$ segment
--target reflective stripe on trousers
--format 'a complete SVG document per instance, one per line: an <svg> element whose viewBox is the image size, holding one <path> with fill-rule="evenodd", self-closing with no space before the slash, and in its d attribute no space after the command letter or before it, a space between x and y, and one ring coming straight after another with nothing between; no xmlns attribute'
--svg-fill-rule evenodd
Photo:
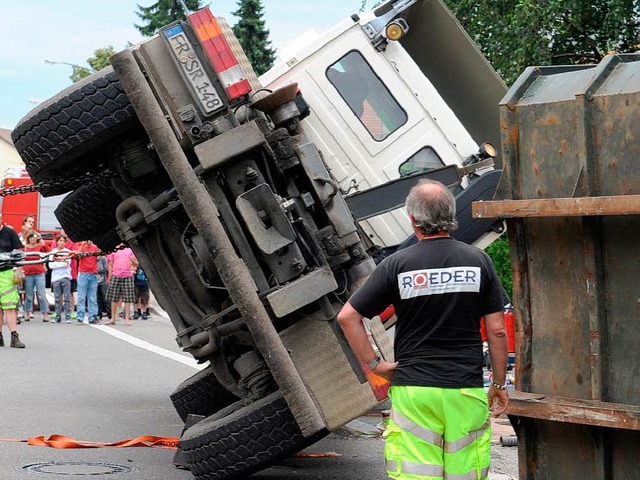
<svg viewBox="0 0 640 480"><path fill-rule="evenodd" d="M400 472L413 475L432 477L441 477L447 480L477 480L477 475L475 470L464 474L448 474L444 473L443 466L435 465L427 465L408 462L400 462ZM387 471L398 472L398 462L386 460ZM481 470L481 478L483 479L487 478L489 471L488 467Z"/></svg>
<svg viewBox="0 0 640 480"><path fill-rule="evenodd" d="M444 479L457 480L474 480L485 479L488 475L490 459L490 426L488 406L485 392L483 388L448 389L429 387L404 387L392 387L390 394L393 406L388 427L386 432L387 442L385 449L385 456L389 477L396 479L417 480L421 479L430 480Z"/></svg>
<svg viewBox="0 0 640 480"><path fill-rule="evenodd" d="M490 422L488 419L480 429L472 431L468 435L453 442L443 442L442 435L419 425L418 425L405 417L393 408L391 412L391 417L400 428L409 432L428 443L443 447L445 452L450 453L454 453L464 448L472 443L480 437L490 426Z"/></svg>

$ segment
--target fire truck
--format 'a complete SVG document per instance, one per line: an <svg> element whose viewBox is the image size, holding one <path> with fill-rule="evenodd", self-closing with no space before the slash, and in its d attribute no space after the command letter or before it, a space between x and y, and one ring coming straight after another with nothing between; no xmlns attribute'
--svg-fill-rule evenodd
<svg viewBox="0 0 640 480"><path fill-rule="evenodd" d="M35 218L35 227L45 240L52 239L61 229L60 223L55 216L54 212L60 202L66 195L60 195L49 197L43 197L37 191L0 197L0 210L2 214L2 222L14 228L16 232L20 232L23 220L27 216L32 214ZM20 167L7 169L4 174L0 184L0 189L4 191L16 187L33 185L33 181L26 170Z"/></svg>

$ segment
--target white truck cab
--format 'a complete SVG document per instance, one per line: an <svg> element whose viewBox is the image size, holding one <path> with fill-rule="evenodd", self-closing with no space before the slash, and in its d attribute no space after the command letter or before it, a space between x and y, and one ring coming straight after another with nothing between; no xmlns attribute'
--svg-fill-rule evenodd
<svg viewBox="0 0 640 480"><path fill-rule="evenodd" d="M389 1L374 12L353 16L296 49L295 44L284 49L287 56L259 79L271 91L295 82L311 112L304 121L306 130L321 152L329 170L343 192L363 194L376 186L370 198L362 197L358 202L370 205L380 205L383 197L402 198L397 189L385 192L382 186L405 176L448 166L462 166L476 155L482 142L499 143L497 104L506 91L506 87L455 19L439 0ZM384 204L375 212L368 209L360 215L357 207L352 208L361 228L371 243L380 246L398 245L412 234L406 214L395 204ZM455 193L469 186L468 178L461 178ZM492 171L491 166L476 173Z"/></svg>

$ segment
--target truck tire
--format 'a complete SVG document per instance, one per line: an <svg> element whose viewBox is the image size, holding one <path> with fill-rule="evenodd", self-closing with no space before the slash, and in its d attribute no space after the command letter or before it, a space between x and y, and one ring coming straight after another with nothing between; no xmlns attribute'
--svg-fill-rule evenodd
<svg viewBox="0 0 640 480"><path fill-rule="evenodd" d="M75 241L94 240L105 236L111 238L115 233L117 223L115 212L121 200L109 182L104 180L85 184L65 197L55 210L55 214L65 232L71 240ZM103 245L98 245L100 249Z"/></svg>
<svg viewBox="0 0 640 480"><path fill-rule="evenodd" d="M236 478L246 478L249 474L265 468L274 462L293 454L313 444L326 435L329 431L323 430L308 438L303 436L288 406L280 392L276 392L249 405L221 418L215 413L185 431L179 443L191 472L198 479L202 480Z"/></svg>
<svg viewBox="0 0 640 480"><path fill-rule="evenodd" d="M138 121L133 108L121 85L111 67L108 67L74 84L34 109L21 119L12 133L12 139L16 149L22 158L28 172L35 183L49 180L53 177L59 177L71 171L82 172L90 168L96 160L93 156L86 154Z"/></svg>
<svg viewBox="0 0 640 480"><path fill-rule="evenodd" d="M192 414L205 416L209 416L230 405L238 400L236 396L232 394L219 383L211 367L209 366L182 382L170 396L173 405L182 420L186 421L188 415Z"/></svg>
<svg viewBox="0 0 640 480"><path fill-rule="evenodd" d="M119 236L117 232L114 227L114 229L106 231L101 234L90 238L95 245L103 252L110 252L114 250L122 241Z"/></svg>

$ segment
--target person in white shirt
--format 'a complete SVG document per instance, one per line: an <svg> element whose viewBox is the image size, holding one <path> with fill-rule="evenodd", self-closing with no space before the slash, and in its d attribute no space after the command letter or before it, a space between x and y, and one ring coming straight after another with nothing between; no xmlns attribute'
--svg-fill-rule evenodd
<svg viewBox="0 0 640 480"><path fill-rule="evenodd" d="M70 251L64 247L68 238L64 235L57 235L55 239L56 243L56 248L52 249L50 253L57 254L53 256L55 260L48 263L51 271L51 283L55 301L55 319L56 323L60 323L62 319L62 310L64 310L65 318L66 323L71 323L71 315L72 311L71 298L71 278L72 280L70 261L70 257L60 254L70 254Z"/></svg>

